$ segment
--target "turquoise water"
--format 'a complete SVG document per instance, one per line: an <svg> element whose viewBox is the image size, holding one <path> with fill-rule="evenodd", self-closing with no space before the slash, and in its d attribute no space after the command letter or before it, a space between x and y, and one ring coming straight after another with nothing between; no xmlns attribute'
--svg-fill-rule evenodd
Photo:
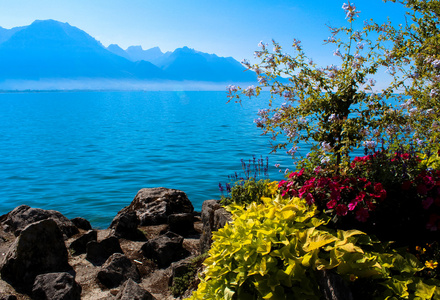
<svg viewBox="0 0 440 300"><path fill-rule="evenodd" d="M284 153L270 154L270 141L253 122L259 108L265 107L265 99L246 101L241 105L233 103L226 104L226 92L76 92L0 93L0 215L6 213L21 204L47 209L55 209L70 218L79 216L87 218L95 227L107 227L118 211L130 203L139 189L147 187L165 187L183 190L192 202L196 210L200 210L202 202L207 199L219 199L218 182L228 182L227 176L241 169L240 159L248 159L255 155L269 156L269 171L271 179L281 179L282 175L272 166L279 162L283 168L291 167L293 161Z"/></svg>

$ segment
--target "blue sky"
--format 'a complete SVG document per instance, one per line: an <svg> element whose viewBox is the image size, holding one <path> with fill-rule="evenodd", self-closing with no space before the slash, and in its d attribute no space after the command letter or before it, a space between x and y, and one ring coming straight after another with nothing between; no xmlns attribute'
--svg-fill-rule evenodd
<svg viewBox="0 0 440 300"><path fill-rule="evenodd" d="M27 25L38 19L53 19L71 24L87 32L106 46L114 42L124 49L131 45L140 45L145 49L158 46L164 51L172 51L178 47L187 46L203 52L215 53L221 56L231 56L240 61L245 58L251 59L259 41L269 42L273 38L286 48L290 47L293 37L302 40L306 53L316 61L326 63L327 57L331 57L334 49L328 46L322 46L322 41L329 36L326 24L334 26L345 25L344 13L341 7L344 1L326 0L307 1L303 0L232 0L78 0L0 0L0 26L6 28ZM403 6L391 2L385 3L380 0L359 0L354 2L361 12L360 20L372 18L379 22L385 21L388 16L397 23L403 22ZM358 25L363 25L359 20Z"/></svg>

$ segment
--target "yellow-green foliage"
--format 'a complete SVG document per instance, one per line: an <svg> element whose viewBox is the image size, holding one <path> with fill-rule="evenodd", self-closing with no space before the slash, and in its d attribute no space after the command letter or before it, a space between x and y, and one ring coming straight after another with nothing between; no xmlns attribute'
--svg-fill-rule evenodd
<svg viewBox="0 0 440 300"><path fill-rule="evenodd" d="M421 165L426 168L431 168L436 170L440 169L440 157L438 153L436 153L429 156L425 154L421 154L419 155L421 158Z"/></svg>
<svg viewBox="0 0 440 300"><path fill-rule="evenodd" d="M388 253L369 252L364 249L371 249L375 246L369 237L358 230L338 231L331 230L326 227L328 220L325 216L319 218L316 207L307 205L305 201L298 198L286 199L278 197L274 199L264 198L262 204L253 203L246 207L236 205L228 208L233 214L233 222L212 235L214 242L205 263L207 267L197 291L189 299L320 299L321 295L316 278L316 271L323 268L333 269L349 282L357 279L368 278L379 279L376 296L380 299L410 299L417 295L421 299L430 299L434 293L440 298L440 293L437 282L424 283L419 279L413 278L413 274L424 268L415 257L409 254L402 256L396 252ZM400 274L395 276L390 274Z"/></svg>

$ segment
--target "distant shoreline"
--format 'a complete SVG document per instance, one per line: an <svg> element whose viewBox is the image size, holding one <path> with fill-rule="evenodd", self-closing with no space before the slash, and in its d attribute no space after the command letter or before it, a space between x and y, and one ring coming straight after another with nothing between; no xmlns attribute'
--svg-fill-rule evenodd
<svg viewBox="0 0 440 300"><path fill-rule="evenodd" d="M252 82L221 82L199 81L181 81L159 80L155 81L151 80L146 81L140 80L112 79L102 78L60 79L48 78L50 79L32 80L19 80L17 79L0 81L0 93L21 93L44 92L71 92L94 91L105 92L128 91L226 91L226 87L231 84L244 86L255 85L258 83Z"/></svg>

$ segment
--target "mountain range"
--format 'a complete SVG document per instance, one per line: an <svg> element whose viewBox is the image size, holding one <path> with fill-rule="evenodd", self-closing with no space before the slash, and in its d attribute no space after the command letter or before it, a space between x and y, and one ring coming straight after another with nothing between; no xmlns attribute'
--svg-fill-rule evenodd
<svg viewBox="0 0 440 300"><path fill-rule="evenodd" d="M82 30L69 24L53 20L38 20L29 25L7 29L0 27L0 81L13 80L78 79L98 79L139 80L143 81L160 80L218 82L253 82L257 79L255 73L248 71L237 61L231 57L227 58L201 52L185 47L179 48L172 52L163 53L158 47L145 50L140 46L132 46L124 50L115 44L105 47L98 41Z"/></svg>

